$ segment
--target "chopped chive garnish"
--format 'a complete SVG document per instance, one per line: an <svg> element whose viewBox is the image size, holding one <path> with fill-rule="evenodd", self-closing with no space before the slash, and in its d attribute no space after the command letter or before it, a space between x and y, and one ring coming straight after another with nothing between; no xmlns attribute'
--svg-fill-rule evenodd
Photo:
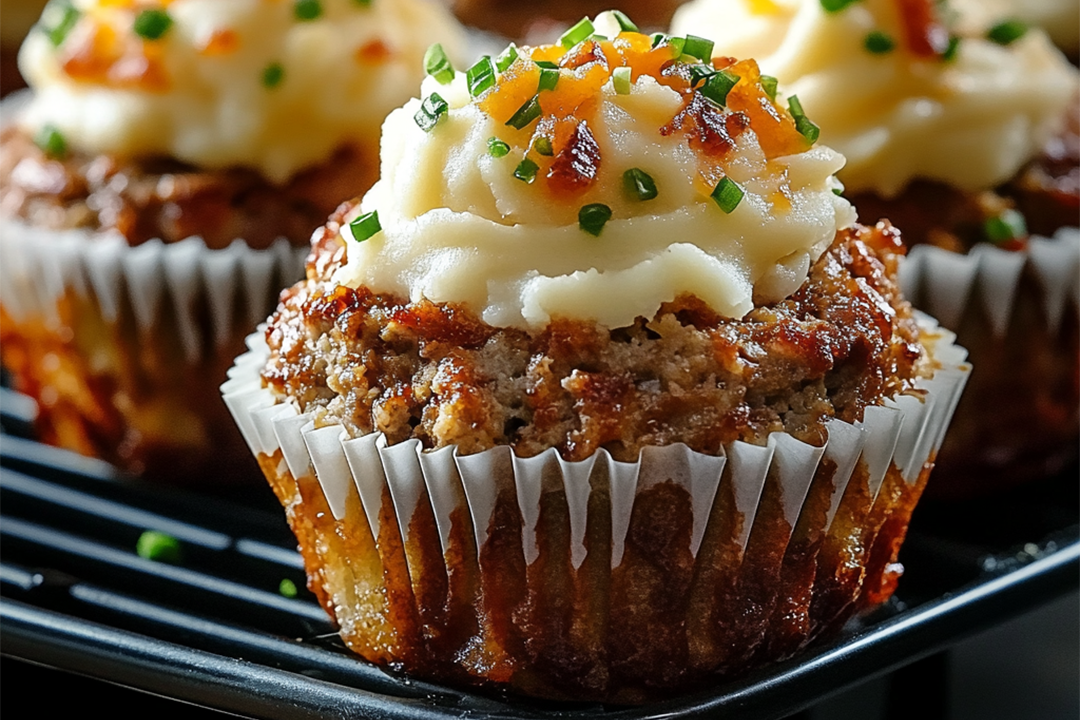
<svg viewBox="0 0 1080 720"><path fill-rule="evenodd" d="M280 62L272 62L264 68L261 79L263 86L269 89L277 86L282 82L284 75L284 69Z"/></svg>
<svg viewBox="0 0 1080 720"><path fill-rule="evenodd" d="M674 37L668 37L667 40L672 52L672 57L676 59L682 57L686 41L686 38Z"/></svg>
<svg viewBox="0 0 1080 720"><path fill-rule="evenodd" d="M999 244L1028 236L1025 218L1021 213L1013 209L1005 209L1000 215L987 219L984 224L984 233L991 242Z"/></svg>
<svg viewBox="0 0 1080 720"><path fill-rule="evenodd" d="M54 3L47 6L42 16L43 21L50 20L55 22L49 27L43 23L42 27L54 47L59 47L67 36L77 23L81 15L80 11L75 8L68 2Z"/></svg>
<svg viewBox="0 0 1080 720"><path fill-rule="evenodd" d="M1018 20L1007 20L993 26L988 30L987 35L988 39L1000 45L1008 45L1019 39L1026 34L1028 28L1026 24Z"/></svg>
<svg viewBox="0 0 1080 720"><path fill-rule="evenodd" d="M559 66L555 63L550 61L542 60L533 61L537 66L541 68L554 69L558 69Z"/></svg>
<svg viewBox="0 0 1080 720"><path fill-rule="evenodd" d="M505 72L513 63L518 57L517 47L514 44L510 44L496 59L495 63L499 72Z"/></svg>
<svg viewBox="0 0 1080 720"><path fill-rule="evenodd" d="M833 177L832 180L833 185L832 190L833 194L838 196L842 196L846 188L842 182L837 178Z"/></svg>
<svg viewBox="0 0 1080 720"><path fill-rule="evenodd" d="M859 0L820 0L821 6L826 12L833 13L839 12Z"/></svg>
<svg viewBox="0 0 1080 720"><path fill-rule="evenodd" d="M689 34L684 39L683 54L692 56L704 62L710 62L712 58L712 53L714 46L714 42L705 38Z"/></svg>
<svg viewBox="0 0 1080 720"><path fill-rule="evenodd" d="M718 72L712 66L700 64L695 64L690 67L691 86L696 87L701 81L706 80L714 75Z"/></svg>
<svg viewBox="0 0 1080 720"><path fill-rule="evenodd" d="M639 168L633 168L624 172L623 177L624 188L628 195L633 198L640 201L650 200L656 197L658 193L655 182L651 176Z"/></svg>
<svg viewBox="0 0 1080 720"><path fill-rule="evenodd" d="M959 36L954 35L949 37L949 41L946 49L942 54L942 60L947 62L952 61L955 59L958 53L961 40Z"/></svg>
<svg viewBox="0 0 1080 720"><path fill-rule="evenodd" d="M485 55L471 67L467 71L466 75L468 88L471 97L476 98L495 85L496 79L494 65L490 57Z"/></svg>
<svg viewBox="0 0 1080 720"><path fill-rule="evenodd" d="M516 129L522 129L538 118L541 114L542 110L538 99L538 95L534 95L517 110L505 124Z"/></svg>
<svg viewBox="0 0 1080 720"><path fill-rule="evenodd" d="M714 200L724 213L729 214L739 205L744 195L742 188L728 177L724 177L720 181L710 196Z"/></svg>
<svg viewBox="0 0 1080 720"><path fill-rule="evenodd" d="M626 14L618 10L612 10L611 14L618 24L621 31L624 32L639 32L639 28L630 19Z"/></svg>
<svg viewBox="0 0 1080 720"><path fill-rule="evenodd" d="M878 30L868 33L864 40L864 46L867 51L874 54L883 54L891 52L895 47L895 41L887 33Z"/></svg>
<svg viewBox="0 0 1080 720"><path fill-rule="evenodd" d="M533 161L526 157L519 163L514 172L514 177L528 184L533 182L540 167Z"/></svg>
<svg viewBox="0 0 1080 720"><path fill-rule="evenodd" d="M615 92L620 95L628 95L631 93L632 79L632 71L630 67L622 66L614 69L612 76L612 81Z"/></svg>
<svg viewBox="0 0 1080 720"><path fill-rule="evenodd" d="M597 43L602 42L609 40L607 36L599 34L593 34L588 38L589 40Z"/></svg>
<svg viewBox="0 0 1080 720"><path fill-rule="evenodd" d="M420 128L426 132L430 132L446 115L448 111L448 104L438 93L433 93L421 103L421 107L414 116L414 120Z"/></svg>
<svg viewBox="0 0 1080 720"><path fill-rule="evenodd" d="M67 153L67 149L66 140L58 129L54 126L50 124L46 124L34 135L34 142L49 158L59 159L64 157Z"/></svg>
<svg viewBox="0 0 1080 720"><path fill-rule="evenodd" d="M450 83L456 75L453 66L440 43L435 43L430 46L426 52L424 58L424 62L425 72L436 79L439 83L444 85Z"/></svg>
<svg viewBox="0 0 1080 720"><path fill-rule="evenodd" d="M797 117L795 122L797 131L804 136L811 146L817 141L820 133L820 128L805 116Z"/></svg>
<svg viewBox="0 0 1080 720"><path fill-rule="evenodd" d="M559 70L550 68L542 67L540 71L540 77L538 87L538 91L549 90L553 90L557 85L559 80L560 74Z"/></svg>
<svg viewBox="0 0 1080 720"><path fill-rule="evenodd" d="M740 80L739 76L733 74L727 71L719 71L711 75L699 91L703 96L720 106L724 105L730 91Z"/></svg>
<svg viewBox="0 0 1080 720"><path fill-rule="evenodd" d="M650 36L652 40L651 46L653 50L658 47L661 43L667 39L667 35L663 33L655 33Z"/></svg>
<svg viewBox="0 0 1080 720"><path fill-rule="evenodd" d="M804 136L811 145L817 141L820 133L820 128L807 117L799 100L795 94L788 98L789 110L794 120L797 131Z"/></svg>
<svg viewBox="0 0 1080 720"><path fill-rule="evenodd" d="M569 49L591 36L595 29L591 21L586 17L581 20L568 30L559 38L559 42L564 48Z"/></svg>
<svg viewBox="0 0 1080 720"><path fill-rule="evenodd" d="M172 536L158 531L147 530L141 534L136 543L136 553L144 559L173 564L179 563L181 559L181 542Z"/></svg>
<svg viewBox="0 0 1080 720"><path fill-rule="evenodd" d="M353 238L357 242L363 242L372 237L382 230L381 224L378 215L378 211L372 211L372 212L361 215L349 223Z"/></svg>
<svg viewBox="0 0 1080 720"><path fill-rule="evenodd" d="M134 20L133 27L134 32L141 37L148 40L158 40L168 31L172 24L172 19L165 10L155 9L147 9L141 11Z"/></svg>
<svg viewBox="0 0 1080 720"><path fill-rule="evenodd" d="M584 231L594 236L599 236L604 226L612 216L612 211L610 207L604 204L598 203L584 205L579 212L579 227Z"/></svg>
<svg viewBox="0 0 1080 720"><path fill-rule="evenodd" d="M510 146L505 142L494 136L487 140L488 151L489 155L495 158L501 158L507 155L510 151Z"/></svg>
<svg viewBox="0 0 1080 720"><path fill-rule="evenodd" d="M322 14L322 8L320 0L296 0L294 4L294 15L296 19L303 21L308 21L316 19Z"/></svg>
<svg viewBox="0 0 1080 720"><path fill-rule="evenodd" d="M294 581L290 579L286 578L280 581L278 588L279 594L287 598L293 598L297 597L298 589Z"/></svg>
<svg viewBox="0 0 1080 720"><path fill-rule="evenodd" d="M545 136L539 136L533 142L533 148L539 155L551 157L554 154L551 139Z"/></svg>
<svg viewBox="0 0 1080 720"><path fill-rule="evenodd" d="M775 77L767 75L760 75L760 83L764 91L771 100L775 102L778 84L778 79Z"/></svg>

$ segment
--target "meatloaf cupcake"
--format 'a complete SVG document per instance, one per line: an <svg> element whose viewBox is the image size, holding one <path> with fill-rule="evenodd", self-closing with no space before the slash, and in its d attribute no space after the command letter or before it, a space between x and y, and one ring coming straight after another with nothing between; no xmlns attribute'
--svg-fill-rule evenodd
<svg viewBox="0 0 1080 720"><path fill-rule="evenodd" d="M8 0L0 5L0 97L27 85L18 71L17 58L19 47L41 14L46 3L45 0Z"/></svg>
<svg viewBox="0 0 1080 720"><path fill-rule="evenodd" d="M355 2L351 0L114 2L52 2L22 48L20 62L33 91L5 102L0 165L0 298L2 357L17 387L40 402L39 430L44 440L110 461L131 472L208 483L224 482L240 465L257 475L216 390L247 333L273 308L278 289L299 278L309 235L339 203L377 178L378 127L421 78L423 53L437 35L452 52L457 35L453 19L421 0Z"/></svg>
<svg viewBox="0 0 1080 720"><path fill-rule="evenodd" d="M1080 76L1040 30L1006 16L988 14L995 4L910 2L891 0L835 3L806 0L763 7L740 2L715 53L758 52L764 70L779 78L820 126L822 138L845 154L849 163L839 175L863 218L888 217L904 230L905 241L916 246L901 271L907 297L959 334L977 369L941 455L932 492L946 494L984 492L1016 482L1055 474L1076 458L1080 428L1080 344L1077 314L1080 254ZM675 28L707 28L710 9L722 3L697 0L681 10Z"/></svg>
<svg viewBox="0 0 1080 720"><path fill-rule="evenodd" d="M369 660L447 682L490 685L536 696L632 702L698 686L786 656L890 596L899 573L896 554L966 374L961 348L901 298L894 272L903 250L898 231L886 223L862 228L833 179L844 158L814 141L813 123L787 111L753 61L709 61L708 43L700 38L645 37L608 15L579 24L556 45L510 48L459 73L444 65L383 127L381 179L362 201L344 205L314 237L305 280L292 287L222 390L298 536L313 587L351 648Z"/></svg>

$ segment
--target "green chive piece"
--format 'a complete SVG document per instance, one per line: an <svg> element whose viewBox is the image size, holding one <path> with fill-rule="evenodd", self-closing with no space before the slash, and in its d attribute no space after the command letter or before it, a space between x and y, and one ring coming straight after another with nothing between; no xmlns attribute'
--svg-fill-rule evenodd
<svg viewBox="0 0 1080 720"><path fill-rule="evenodd" d="M879 30L876 30L869 33L864 40L864 46L867 51L874 54L885 54L891 52L895 47L895 42L891 36Z"/></svg>
<svg viewBox="0 0 1080 720"><path fill-rule="evenodd" d="M279 594L287 598L293 598L297 597L298 589L294 581L287 578L285 578L280 581L278 589Z"/></svg>
<svg viewBox="0 0 1080 720"><path fill-rule="evenodd" d="M712 66L700 64L695 64L690 67L691 86L696 87L701 81L706 81L718 72Z"/></svg>
<svg viewBox="0 0 1080 720"><path fill-rule="evenodd" d="M658 192L654 179L644 171L639 168L633 168L624 172L623 177L623 182L626 193L632 198L641 201L645 201L653 199L657 196Z"/></svg>
<svg viewBox="0 0 1080 720"><path fill-rule="evenodd" d="M430 46L427 50L424 57L424 65L426 74L432 76L441 84L445 85L451 82L455 75L455 71L441 44L435 43Z"/></svg>
<svg viewBox="0 0 1080 720"><path fill-rule="evenodd" d="M624 32L639 32L638 26L630 20L630 19L624 12L617 10L612 10L611 13L618 24L621 31Z"/></svg>
<svg viewBox="0 0 1080 720"><path fill-rule="evenodd" d="M505 72L513 63L518 57L518 52L516 47L514 44L510 44L498 57L496 60L496 66L499 72Z"/></svg>
<svg viewBox="0 0 1080 720"><path fill-rule="evenodd" d="M519 108L505 124L519 130L524 128L535 120L540 116L542 111L538 99L538 95L534 95Z"/></svg>
<svg viewBox="0 0 1080 720"><path fill-rule="evenodd" d="M505 142L494 136L488 139L487 143L489 155L495 158L501 158L506 156L510 151L510 146Z"/></svg>
<svg viewBox="0 0 1080 720"><path fill-rule="evenodd" d="M818 140L820 133L820 128L805 116L797 117L795 122L797 131L805 137L808 142L812 145Z"/></svg>
<svg viewBox="0 0 1080 720"><path fill-rule="evenodd" d="M832 190L833 194L838 196L842 196L846 188L842 182L837 178L833 177L832 180L833 185Z"/></svg>
<svg viewBox="0 0 1080 720"><path fill-rule="evenodd" d="M468 89L471 97L476 98L495 85L496 79L495 68L491 58L485 55L471 67L466 72Z"/></svg>
<svg viewBox="0 0 1080 720"><path fill-rule="evenodd" d="M666 40L667 36L663 33L655 33L650 36L652 41L651 48L654 49L658 47L662 42Z"/></svg>
<svg viewBox="0 0 1080 720"><path fill-rule="evenodd" d="M612 76L612 81L615 92L620 95L628 95L631 93L632 79L632 71L630 67L621 66L614 69Z"/></svg>
<svg viewBox="0 0 1080 720"><path fill-rule="evenodd" d="M381 224L378 215L378 211L372 211L372 212L361 215L349 223L353 238L357 242L363 242L369 239L382 230Z"/></svg>
<svg viewBox="0 0 1080 720"><path fill-rule="evenodd" d="M545 136L539 136L533 142L533 149L540 155L549 157L554 155L552 142L551 139Z"/></svg>
<svg viewBox="0 0 1080 720"><path fill-rule="evenodd" d="M59 3L51 3L46 9L42 16L42 28L54 47L59 47L76 24L82 14L68 2ZM44 24L46 20L55 21L50 25Z"/></svg>
<svg viewBox="0 0 1080 720"><path fill-rule="evenodd" d="M822 8L827 12L832 13L838 13L859 0L820 0Z"/></svg>
<svg viewBox="0 0 1080 720"><path fill-rule="evenodd" d="M710 62L712 58L712 53L714 46L714 42L705 38L689 34L685 38L683 49L683 53L694 57L704 62Z"/></svg>
<svg viewBox="0 0 1080 720"><path fill-rule="evenodd" d="M46 156L55 159L60 159L67 155L67 149L66 140L58 129L54 126L50 124L46 124L38 130L34 137L34 143L44 152Z"/></svg>
<svg viewBox="0 0 1080 720"><path fill-rule="evenodd" d="M602 42L609 40L607 36L599 34L592 34L588 39L593 42L597 43Z"/></svg>
<svg viewBox="0 0 1080 720"><path fill-rule="evenodd" d="M729 178L725 177L720 180L710 197L714 200L724 213L729 214L739 205L744 196L744 192L740 186Z"/></svg>
<svg viewBox="0 0 1080 720"><path fill-rule="evenodd" d="M310 21L316 19L321 16L323 11L320 0L296 0L294 4L294 15L297 20L304 21Z"/></svg>
<svg viewBox="0 0 1080 720"><path fill-rule="evenodd" d="M136 34L147 40L156 40L162 38L172 25L172 19L166 11L158 9L147 9L141 11L134 20L133 29Z"/></svg>
<svg viewBox="0 0 1080 720"><path fill-rule="evenodd" d="M178 564L181 560L181 542L174 537L160 531L147 530L141 534L136 543L136 553L141 557L148 560L173 564Z"/></svg>
<svg viewBox="0 0 1080 720"><path fill-rule="evenodd" d="M672 57L677 59L682 57L686 41L686 38L674 37L668 37L667 40L672 52Z"/></svg>
<svg viewBox="0 0 1080 720"><path fill-rule="evenodd" d="M542 67L540 71L540 77L538 87L538 91L549 90L553 90L557 85L560 77L560 73L558 69L554 69Z"/></svg>
<svg viewBox="0 0 1080 720"><path fill-rule="evenodd" d="M1002 45L1008 45L1019 39L1027 33L1028 26L1020 20L1006 20L991 27L987 33L987 38L996 43Z"/></svg>
<svg viewBox="0 0 1080 720"><path fill-rule="evenodd" d="M553 69L558 69L559 66L555 63L550 61L542 60L538 60L533 62L540 68Z"/></svg>
<svg viewBox="0 0 1080 720"><path fill-rule="evenodd" d="M586 17L581 20L568 30L559 38L559 42L564 48L569 49L591 36L595 29L591 21Z"/></svg>
<svg viewBox="0 0 1080 720"><path fill-rule="evenodd" d="M419 127L426 132L430 132L446 115L448 111L448 104L438 93L433 93L421 103L421 107L414 116L414 120Z"/></svg>
<svg viewBox="0 0 1080 720"><path fill-rule="evenodd" d="M778 85L778 79L775 77L767 75L761 75L759 79L763 90L771 100L775 103Z"/></svg>
<svg viewBox="0 0 1080 720"><path fill-rule="evenodd" d="M795 122L797 131L804 136L811 145L817 141L820 133L820 128L807 117L801 103L795 94L788 98L789 110Z"/></svg>
<svg viewBox="0 0 1080 720"><path fill-rule="evenodd" d="M280 62L272 62L263 70L261 79L263 86L269 89L277 86L282 82L284 75L284 69Z"/></svg>
<svg viewBox="0 0 1080 720"><path fill-rule="evenodd" d="M727 71L719 71L708 78L704 85L700 88L699 92L705 97L719 106L724 106L728 95L730 91L739 81L740 77Z"/></svg>
<svg viewBox="0 0 1080 720"><path fill-rule="evenodd" d="M599 236L604 226L612 218L612 211L610 207L601 203L595 203L583 206L579 211L579 227L584 231L594 236Z"/></svg>
<svg viewBox="0 0 1080 720"><path fill-rule="evenodd" d="M987 238L993 243L1000 244L1027 236L1028 232L1024 216L1019 212L1013 209L1005 209L1000 215L987 219L984 224L984 232Z"/></svg>
<svg viewBox="0 0 1080 720"><path fill-rule="evenodd" d="M526 157L519 163L514 172L514 177L528 184L533 182L540 167L533 161Z"/></svg>
<svg viewBox="0 0 1080 720"><path fill-rule="evenodd" d="M942 54L942 60L948 62L955 60L958 53L961 41L960 37L954 35L949 37L949 42L946 49Z"/></svg>

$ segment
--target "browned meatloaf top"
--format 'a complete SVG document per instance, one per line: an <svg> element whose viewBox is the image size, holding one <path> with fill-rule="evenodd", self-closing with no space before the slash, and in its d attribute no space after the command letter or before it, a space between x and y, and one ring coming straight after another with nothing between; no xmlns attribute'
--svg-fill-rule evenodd
<svg viewBox="0 0 1080 720"><path fill-rule="evenodd" d="M298 173L286 185L275 185L252 169L203 170L168 158L126 159L70 151L60 159L48 157L21 129L9 126L0 135L0 216L20 218L35 226L56 229L85 228L93 230L118 230L133 246L154 238L175 242L199 234L212 249L224 247L239 237L255 248L264 248L280 237L303 246L338 204L370 186L377 175L377 161L348 146L323 163Z"/></svg>
<svg viewBox="0 0 1080 720"><path fill-rule="evenodd" d="M897 231L888 224L844 230L811 269L808 281L789 300L756 309L741 320L722 319L690 295L663 306L655 317L613 331L588 321L556 319L540 332L488 326L466 308L334 286L326 280L345 255L337 231L345 205L315 239L307 280L287 289L266 333L272 353L263 379L277 394L294 398L302 411L317 411L321 422L341 422L355 434L381 430L391 444L415 437L428 449L455 445L464 455L507 444L523 457L554 447L568 460L582 460L603 446L618 460L635 460L641 447L682 442L700 452L717 454L722 444L739 439L763 445L771 431L786 431L810 443L822 441L822 420L834 416L851 422L861 418L863 408L906 389L920 367L919 333L908 303L900 297L894 274L903 248Z"/></svg>

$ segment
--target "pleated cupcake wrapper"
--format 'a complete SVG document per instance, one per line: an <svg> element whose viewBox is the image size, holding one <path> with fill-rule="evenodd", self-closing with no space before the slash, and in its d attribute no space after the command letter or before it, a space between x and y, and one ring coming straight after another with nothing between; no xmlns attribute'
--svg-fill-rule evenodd
<svg viewBox="0 0 1080 720"><path fill-rule="evenodd" d="M1005 335L1014 310L1023 272L1028 266L1040 282L1043 290L1038 301L1045 311L1049 334L1056 335L1068 304L1080 305L1080 228L1062 228L1053 238L1033 237L1024 251L1006 251L986 243L978 245L967 255L952 252L928 245L913 247L900 269L900 282L904 294L924 310L933 314L944 327L957 328L968 309L980 304L995 336L1001 337Z"/></svg>
<svg viewBox="0 0 1080 720"><path fill-rule="evenodd" d="M430 503L444 555L449 549L453 515L464 505L471 519L477 553L484 547L497 498L508 482L514 489L523 522L522 545L527 565L538 557L537 529L541 494L557 481L565 491L573 564L576 570L585 559L588 510L593 472L606 472L609 486L611 525L611 568L621 563L636 497L659 483L672 482L685 489L691 498L693 519L689 551L697 557L725 466L730 466L736 508L743 516L738 544L745 551L767 476L773 471L781 484L784 520L794 529L821 458L828 458L836 467L824 531L828 531L855 466L863 462L871 495L875 497L888 470L894 465L908 485L914 484L937 451L969 373L965 349L953 344L954 336L922 317L939 368L932 378L917 382L922 397L903 395L866 409L863 420L854 424L833 419L827 422L828 441L823 448L806 444L785 433L773 433L764 447L735 441L715 457L698 453L681 444L643 449L637 463L618 462L603 449L581 462L567 462L552 448L532 458L518 458L509 447L498 447L473 455L459 455L454 447L426 452L415 439L389 446L381 432L352 438L342 425L316 426L312 414L300 414L292 404L278 401L261 383L259 374L269 355L261 332L248 336L249 351L238 358L221 392L254 455L271 458L280 452L282 466L277 469L298 478L314 475L336 520L344 519L350 493L358 493L373 537L381 538L384 498L390 498L404 546L410 545L411 522L421 503Z"/></svg>
<svg viewBox="0 0 1080 720"><path fill-rule="evenodd" d="M98 233L86 230L59 231L37 228L15 220L0 220L0 303L16 321L35 315L50 321L58 320L58 301L70 291L95 300L105 321L115 322L123 312L131 312L143 334L160 324L162 307L171 307L187 361L194 361L215 346L223 346L233 337L237 320L253 327L266 318L274 280L289 283L301 277L307 248L294 248L282 237L265 250L251 249L241 238L222 249L210 249L197 235L168 245L157 238L132 247L116 232ZM211 328L203 328L196 315L197 301L204 297L210 311ZM235 318L237 295L243 295L248 318Z"/></svg>

